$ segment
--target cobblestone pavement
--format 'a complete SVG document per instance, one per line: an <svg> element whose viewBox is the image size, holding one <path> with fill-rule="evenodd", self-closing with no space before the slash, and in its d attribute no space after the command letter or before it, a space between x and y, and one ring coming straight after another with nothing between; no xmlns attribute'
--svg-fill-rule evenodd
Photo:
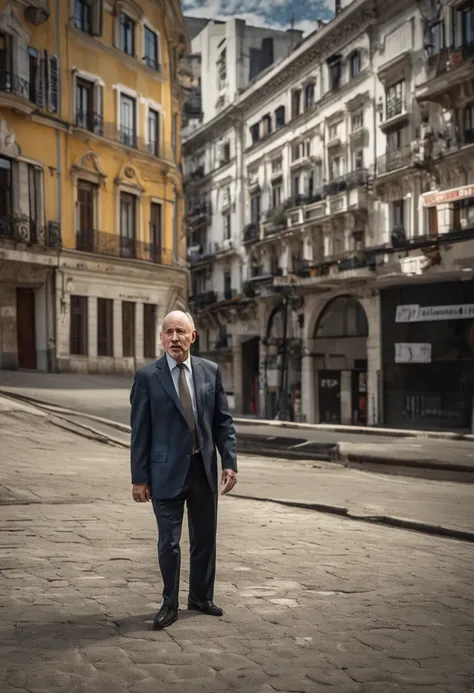
<svg viewBox="0 0 474 693"><path fill-rule="evenodd" d="M130 499L128 451L85 440L48 424L45 417L19 412L0 412L0 537L0 604L3 612L0 628L1 693L188 693L236 691L326 693L454 693L474 690L474 551L470 544L365 524L261 502L224 497L220 505L219 553L216 601L226 609L223 620L182 612L180 620L164 633L150 631L152 617L160 602L160 583L156 560L156 529L150 505L137 507ZM186 542L184 542L183 578L187 577ZM183 579L182 604L186 597L186 583Z"/></svg>

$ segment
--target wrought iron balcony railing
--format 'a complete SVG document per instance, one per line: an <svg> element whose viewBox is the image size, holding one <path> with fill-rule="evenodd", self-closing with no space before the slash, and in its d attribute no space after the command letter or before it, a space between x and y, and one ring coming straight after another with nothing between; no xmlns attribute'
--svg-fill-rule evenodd
<svg viewBox="0 0 474 693"><path fill-rule="evenodd" d="M132 259L150 262L156 264L172 264L174 259L173 250L166 249L152 243L147 243L132 237L128 237L92 229L84 229L76 232L76 249L85 252L128 259Z"/></svg>
<svg viewBox="0 0 474 693"><path fill-rule="evenodd" d="M398 115L401 115L405 110L405 101L403 97L398 97L387 100L385 111L385 120L388 120Z"/></svg>
<svg viewBox="0 0 474 693"><path fill-rule="evenodd" d="M104 123L102 115L98 113L78 110L76 112L75 127L87 130L96 134L102 136L104 132Z"/></svg>
<svg viewBox="0 0 474 693"><path fill-rule="evenodd" d="M388 151L377 159L377 175L381 175L410 166L413 158L411 145L408 145L393 151Z"/></svg>
<svg viewBox="0 0 474 693"><path fill-rule="evenodd" d="M29 245L42 245L51 248L60 248L62 244L60 225L54 221L49 221L45 227L40 227L36 220L30 218L26 215L18 213L13 213L12 215L0 218L0 238L7 239L19 243L23 243Z"/></svg>
<svg viewBox="0 0 474 693"><path fill-rule="evenodd" d="M255 242L259 240L259 229L257 224L252 222L244 227L243 232L243 242L249 243L251 242Z"/></svg>
<svg viewBox="0 0 474 693"><path fill-rule="evenodd" d="M29 81L21 77L14 72L5 70L0 70L0 92L4 92L29 99L30 89Z"/></svg>
<svg viewBox="0 0 474 693"><path fill-rule="evenodd" d="M198 294L191 296L189 300L196 308L202 308L213 304L217 302L218 298L216 292L211 290Z"/></svg>

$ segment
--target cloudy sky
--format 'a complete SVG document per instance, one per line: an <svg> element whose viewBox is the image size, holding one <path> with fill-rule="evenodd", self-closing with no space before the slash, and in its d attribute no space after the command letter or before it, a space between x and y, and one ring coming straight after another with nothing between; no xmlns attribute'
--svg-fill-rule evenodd
<svg viewBox="0 0 474 693"><path fill-rule="evenodd" d="M293 14L295 22L295 28L301 29L307 33L311 32L315 27L316 19L326 20L330 19L334 10L334 0L183 0L183 10L186 15L224 20L234 16L245 20L250 24L258 26L270 26L288 28ZM343 0L342 5L345 6L349 0Z"/></svg>

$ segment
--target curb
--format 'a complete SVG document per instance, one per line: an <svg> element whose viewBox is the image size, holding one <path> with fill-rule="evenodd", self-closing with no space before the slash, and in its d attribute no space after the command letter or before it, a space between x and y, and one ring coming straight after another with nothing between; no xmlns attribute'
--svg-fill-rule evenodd
<svg viewBox="0 0 474 693"><path fill-rule="evenodd" d="M238 452L284 459L321 461L332 462L346 467L376 465L380 468L378 473L385 473L389 468L401 470L418 470L451 473L449 474L474 475L474 464L469 466L433 459L406 458L402 459L388 456L379 456L367 453L341 451L340 446L347 443L326 444L292 437L264 436L256 434L239 434ZM22 394L6 392L0 388L0 395L13 400L19 400L38 407L56 416L58 420L71 424L95 435L97 440L122 447L129 447L128 443L79 422L73 422L61 415L65 414L103 424L128 435L131 430L130 426L108 419L87 413L65 408ZM290 427L289 422L269 422L284 427ZM298 424L303 427L319 428L308 424ZM259 419L260 425L267 425ZM347 427L337 427L341 431Z"/></svg>
<svg viewBox="0 0 474 693"><path fill-rule="evenodd" d="M368 516L352 513L345 507L328 504L306 502L264 497L257 497L234 493L229 497L276 504L288 507L310 510L326 514L337 515L355 521L377 524L410 530L439 537L452 538L474 544L474 532L423 523L412 520L384 515L376 516ZM110 445L129 449L129 443L108 435L90 426L71 421L52 412L53 416L47 418L51 424L80 436ZM89 415L84 417L105 423L109 420ZM60 410L64 412L70 412L78 416L83 416L82 414L71 410ZM44 408L61 409L55 406L43 404ZM115 428L125 429L130 428L118 423ZM265 454L268 456L268 449Z"/></svg>
<svg viewBox="0 0 474 693"><path fill-rule="evenodd" d="M368 426L329 425L323 424L312 424L297 422L239 418L234 418L234 423L238 425L243 425L259 427L266 426L277 428L289 428L303 430L322 431L340 433L362 433L366 435L381 436L388 436L396 438L421 438L436 439L474 441L474 434L436 431L421 431L409 429L396 429Z"/></svg>
<svg viewBox="0 0 474 693"><path fill-rule="evenodd" d="M474 532L425 523L403 518L394 517L385 515L375 516L368 516L351 512L346 508L339 506L316 504L300 501L250 496L233 492L229 498L233 498L277 504L282 506L314 511L326 514L337 515L346 519L366 523L375 524L414 531L424 534L459 540L470 543L474 543Z"/></svg>

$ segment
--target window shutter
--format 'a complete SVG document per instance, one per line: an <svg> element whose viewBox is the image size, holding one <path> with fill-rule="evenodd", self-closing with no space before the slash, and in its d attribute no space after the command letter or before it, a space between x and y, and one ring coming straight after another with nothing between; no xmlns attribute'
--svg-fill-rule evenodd
<svg viewBox="0 0 474 693"><path fill-rule="evenodd" d="M92 8L92 36L101 36L103 32L103 0L94 0Z"/></svg>
<svg viewBox="0 0 474 693"><path fill-rule="evenodd" d="M94 130L95 134L102 135L103 133L103 87L99 84L95 84L95 101L94 126Z"/></svg>
<svg viewBox="0 0 474 693"><path fill-rule="evenodd" d="M51 112L58 113L59 109L59 61L57 57L51 56L48 63L49 67L49 107Z"/></svg>
<svg viewBox="0 0 474 693"><path fill-rule="evenodd" d="M41 57L38 61L37 88L37 104L39 108L44 108L46 101L46 82L45 78L46 72L45 59Z"/></svg>

